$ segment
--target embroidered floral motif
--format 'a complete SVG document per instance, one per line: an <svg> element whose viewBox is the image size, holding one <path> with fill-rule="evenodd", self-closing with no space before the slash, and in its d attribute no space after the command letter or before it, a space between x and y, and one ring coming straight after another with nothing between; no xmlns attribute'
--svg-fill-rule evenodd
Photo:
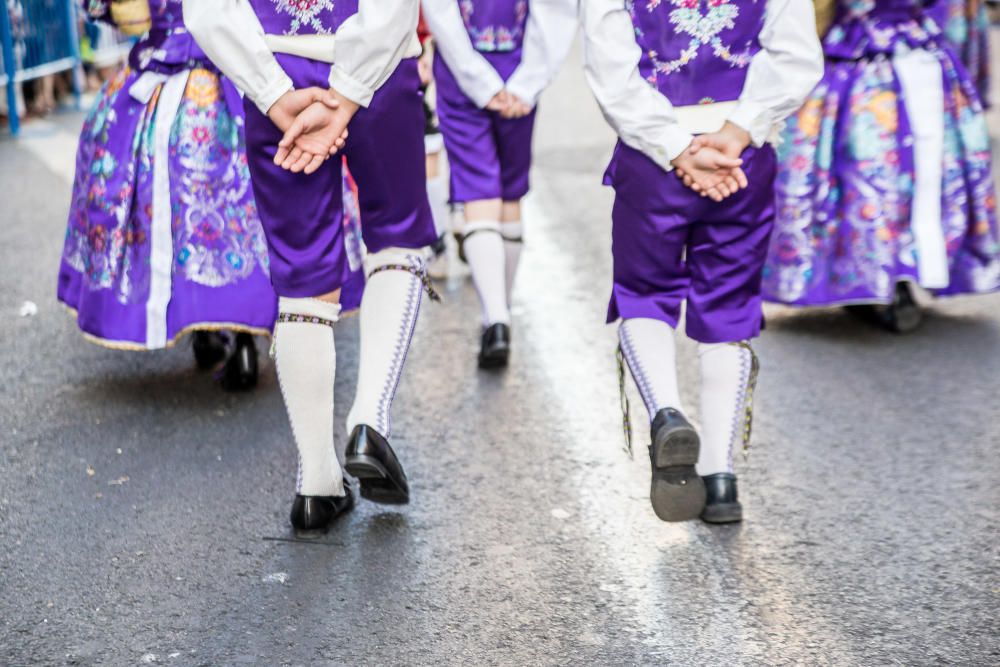
<svg viewBox="0 0 1000 667"><path fill-rule="evenodd" d="M476 23L474 18L476 7L475 0L460 0L460 8L465 25L476 50L482 52L508 52L516 50L522 40L528 13L528 0L517 0L514 6L514 18L513 25L495 24L480 25Z"/></svg>
<svg viewBox="0 0 1000 667"><path fill-rule="evenodd" d="M662 9L670 9L669 20L678 34L686 37L690 40L675 59L662 60L662 54L652 50L647 53L655 68L650 78L654 85L657 75L668 75L683 68L694 60L706 45L710 47L714 56L736 68L747 68L754 52L750 43L738 49L723 39L722 32L736 28L741 9L731 0L667 0L668 5L664 5L664 0L643 0L644 12L651 13ZM637 36L642 36L636 16L635 0L630 0L628 7L637 28Z"/></svg>
<svg viewBox="0 0 1000 667"><path fill-rule="evenodd" d="M311 32L319 34L329 34L333 31L320 19L323 12L334 10L334 0L272 0L277 10L291 17L291 24L286 34L297 34L304 28L309 28Z"/></svg>

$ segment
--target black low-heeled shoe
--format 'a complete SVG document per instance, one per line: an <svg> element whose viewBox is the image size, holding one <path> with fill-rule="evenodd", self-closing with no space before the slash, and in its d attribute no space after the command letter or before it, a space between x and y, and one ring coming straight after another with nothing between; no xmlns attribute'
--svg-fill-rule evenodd
<svg viewBox="0 0 1000 667"><path fill-rule="evenodd" d="M511 343L510 328L508 324L496 323L486 328L482 335L480 351L478 361L479 368L483 369L502 368L508 365Z"/></svg>
<svg viewBox="0 0 1000 667"><path fill-rule="evenodd" d="M210 370L226 358L228 338L225 334L215 331L195 331L192 336L192 349L198 367L203 370Z"/></svg>
<svg viewBox="0 0 1000 667"><path fill-rule="evenodd" d="M894 292L893 301L889 304L865 304L849 305L845 307L847 311L862 319L877 325L891 332L903 334L908 333L918 328L922 321L923 315L921 309L914 296L912 288L908 282L902 281L897 283Z"/></svg>
<svg viewBox="0 0 1000 667"><path fill-rule="evenodd" d="M227 391L246 391L252 389L257 385L259 370L256 346L252 335L248 333L239 333L236 337L235 346L223 369L221 381L223 388Z"/></svg>
<svg viewBox="0 0 1000 667"><path fill-rule="evenodd" d="M698 518L704 509L706 497L704 485L695 468L700 452L700 439L697 432L680 411L666 407L656 414L651 429L651 444L649 448L652 472L650 500L656 514L662 521L673 522L684 521Z"/></svg>
<svg viewBox="0 0 1000 667"><path fill-rule="evenodd" d="M738 499L737 480L736 475L729 473L718 473L702 477L706 491L706 503L700 518L705 522L715 524L741 522L742 518L742 506Z"/></svg>
<svg viewBox="0 0 1000 667"><path fill-rule="evenodd" d="M394 452L386 439L374 429L362 423L354 428L345 452L345 470L359 480L361 497L371 501L382 504L405 504L409 502L409 488L405 472Z"/></svg>
<svg viewBox="0 0 1000 667"><path fill-rule="evenodd" d="M353 494L349 486L345 484L346 496L310 496L296 495L290 514L290 521L295 530L312 532L326 530L336 519L354 508L355 502Z"/></svg>

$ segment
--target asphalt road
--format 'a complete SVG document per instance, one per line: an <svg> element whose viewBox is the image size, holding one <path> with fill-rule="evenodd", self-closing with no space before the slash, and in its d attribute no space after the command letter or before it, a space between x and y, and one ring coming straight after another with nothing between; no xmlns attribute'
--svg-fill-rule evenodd
<svg viewBox="0 0 1000 667"><path fill-rule="evenodd" d="M763 362L752 456L739 466L746 519L742 526L670 525L657 521L648 502L648 461L623 454L612 328L603 325L610 275L610 193L598 184L613 142L573 66L542 101L533 192L527 204L528 244L517 290L513 361L505 374L476 372L477 309L471 285L459 278L444 288L445 304L426 304L394 412L395 446L410 475L414 502L398 510L364 504L319 542L291 542L286 516L293 493L294 451L270 361L256 393L228 396L194 367L189 347L144 354L109 351L84 342L55 300L55 279L69 197L68 177L80 114L68 113L28 128L24 140L0 145L0 665L664 665L1000 665L1000 490L1000 295L932 302L922 329L903 337L886 334L836 310L769 309L769 329L757 346ZM338 329L337 419L346 418L356 366L356 318ZM681 374L687 404L697 405L694 346L681 343ZM25 299L39 304L34 318L17 315Z"/></svg>

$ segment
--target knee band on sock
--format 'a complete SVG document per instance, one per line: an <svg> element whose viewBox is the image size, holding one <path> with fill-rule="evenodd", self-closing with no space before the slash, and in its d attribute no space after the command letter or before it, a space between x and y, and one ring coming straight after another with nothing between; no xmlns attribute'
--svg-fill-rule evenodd
<svg viewBox="0 0 1000 667"><path fill-rule="evenodd" d="M297 494L311 496L344 496L343 475L335 451L333 429L334 386L336 361L333 327L340 316L340 305L314 299L280 297L279 302L279 315L275 330L275 356L279 382L298 452Z"/></svg>
<svg viewBox="0 0 1000 667"><path fill-rule="evenodd" d="M702 444L698 467L699 474L704 475L734 471L733 460L735 447L742 445L744 452L748 451L752 426L753 395L759 370L759 361L748 342L715 344L699 344L698 350L702 384L701 389L701 402Z"/></svg>
<svg viewBox="0 0 1000 667"><path fill-rule="evenodd" d="M390 411L417 321L426 279L422 254L416 249L389 248L368 256L364 262L369 277L360 310L360 363L355 401L348 417L347 429L349 434L358 424L368 425L387 438L391 431Z"/></svg>

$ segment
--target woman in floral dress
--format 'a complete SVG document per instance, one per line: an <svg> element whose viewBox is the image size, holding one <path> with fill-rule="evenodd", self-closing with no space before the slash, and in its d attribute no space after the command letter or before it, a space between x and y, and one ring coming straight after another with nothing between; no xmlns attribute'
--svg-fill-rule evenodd
<svg viewBox="0 0 1000 667"><path fill-rule="evenodd" d="M777 184L777 217L764 277L764 293L769 300L794 305L850 305L896 332L915 328L921 317L910 286L918 284L937 296L989 292L1000 288L1000 256L989 138L977 87L919 0L840 0L834 22L823 41L827 60L824 78L798 114L789 121L779 153L781 167Z"/></svg>
<svg viewBox="0 0 1000 667"><path fill-rule="evenodd" d="M216 70L183 26L181 0L149 0L153 28L133 47L127 64L105 86L85 122L80 139L73 196L58 287L58 298L74 311L80 329L89 340L111 347L136 351L169 347L191 332L198 366L208 369L226 360L221 376L226 389L246 389L256 384L257 358L253 335L269 335L276 319L277 299L269 281L267 249L252 190L245 149L243 105L236 88ZM111 23L111 0L85 0L85 8L90 18ZM360 268L360 247L356 234L347 234L350 256ZM345 306L358 305L363 280L345 296ZM345 226L357 226L357 207L346 207ZM354 198L345 183L345 197Z"/></svg>

